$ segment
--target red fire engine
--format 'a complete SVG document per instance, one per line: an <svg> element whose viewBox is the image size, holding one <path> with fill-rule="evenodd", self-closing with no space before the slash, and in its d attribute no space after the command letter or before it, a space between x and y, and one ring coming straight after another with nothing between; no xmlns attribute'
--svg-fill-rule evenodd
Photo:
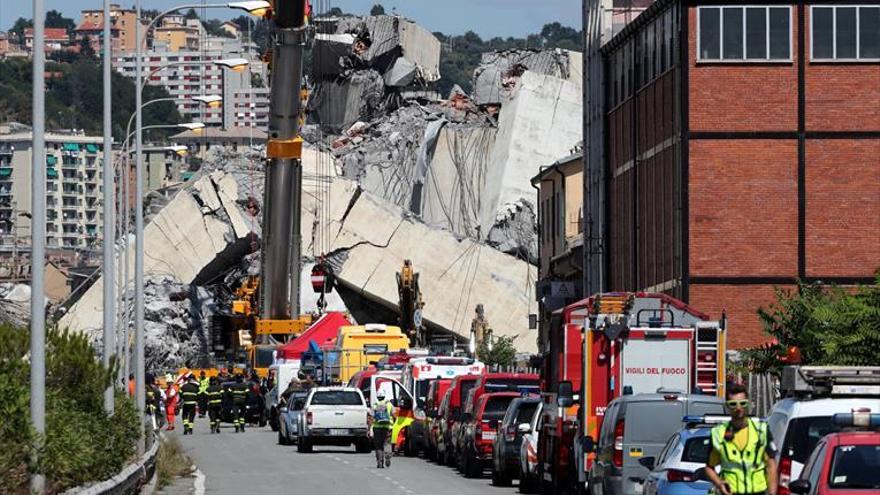
<svg viewBox="0 0 880 495"><path fill-rule="evenodd" d="M541 339L543 356L542 379L544 406L538 449L538 473L543 493L556 493L569 488L579 492L585 488L587 472L593 460L585 447L596 437L607 403L625 393L654 393L660 388L716 395L723 395L725 332L725 318L711 322L707 316L682 302L664 294L615 292L595 295L554 312L548 329Z"/></svg>

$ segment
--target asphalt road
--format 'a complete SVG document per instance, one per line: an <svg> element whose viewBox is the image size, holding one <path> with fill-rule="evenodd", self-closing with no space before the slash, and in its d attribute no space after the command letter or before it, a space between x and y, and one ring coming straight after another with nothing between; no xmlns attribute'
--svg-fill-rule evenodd
<svg viewBox="0 0 880 495"><path fill-rule="evenodd" d="M390 469L376 469L374 454L357 454L352 447L316 447L313 454L298 454L295 446L282 446L277 444L277 434L268 428L250 428L244 433L235 433L231 425L224 424L220 435L210 435L207 418L196 420L194 435L182 436L180 422L173 433L177 437L204 476L205 493L212 494L270 493L372 495L416 494L421 495L503 495L517 493L516 482L513 487L502 488L491 486L488 469L482 479L466 479L454 469L438 465L421 458L394 457Z"/></svg>

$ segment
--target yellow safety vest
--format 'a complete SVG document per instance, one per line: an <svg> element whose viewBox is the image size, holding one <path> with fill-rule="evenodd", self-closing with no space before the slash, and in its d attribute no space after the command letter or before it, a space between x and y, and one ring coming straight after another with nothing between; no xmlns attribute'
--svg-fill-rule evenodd
<svg viewBox="0 0 880 495"><path fill-rule="evenodd" d="M733 494L748 494L764 492L768 489L766 473L765 451L768 443L767 424L762 421L754 421L750 417L747 421L748 439L745 447L742 451L734 444L733 439L725 439L725 435L730 427L730 422L720 424L712 428L711 435L713 449L718 453L720 460L720 476L730 487Z"/></svg>

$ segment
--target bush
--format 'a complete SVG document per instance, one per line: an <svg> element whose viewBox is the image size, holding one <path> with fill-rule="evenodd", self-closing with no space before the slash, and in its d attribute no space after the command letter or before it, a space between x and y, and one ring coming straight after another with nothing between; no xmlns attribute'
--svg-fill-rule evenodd
<svg viewBox="0 0 880 495"><path fill-rule="evenodd" d="M492 367L505 368L513 365L515 360L516 350L513 344L513 337L505 336L495 337L490 330L477 349L477 358L487 366Z"/></svg>
<svg viewBox="0 0 880 495"><path fill-rule="evenodd" d="M134 456L139 422L135 404L124 393L116 393L115 413L110 417L103 409L103 392L112 382L115 375L115 364L109 369L102 366L86 336L50 328L46 332L46 435L37 439L29 423L29 330L0 324L0 340L4 343L0 350L0 413L4 419L0 426L0 493L26 493L29 470L29 458L36 448L38 463L30 468L45 473L50 493L86 483L106 479L120 471Z"/></svg>
<svg viewBox="0 0 880 495"><path fill-rule="evenodd" d="M768 308L759 308L758 315L766 332L773 340L768 344L742 351L743 360L750 370L761 373L779 373L790 350L797 349L802 364L819 365L866 366L880 364L880 271L874 284L861 286L854 290L814 283L800 283L795 291L776 289L777 302Z"/></svg>

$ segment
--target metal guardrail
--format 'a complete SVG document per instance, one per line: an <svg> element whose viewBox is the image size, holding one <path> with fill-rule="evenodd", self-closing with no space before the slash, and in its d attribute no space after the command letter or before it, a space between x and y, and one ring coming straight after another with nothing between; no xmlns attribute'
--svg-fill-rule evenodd
<svg viewBox="0 0 880 495"><path fill-rule="evenodd" d="M157 437L153 439L151 448L136 462L128 465L114 477L91 485L73 488L63 492L63 495L89 495L122 494L134 494L139 493L141 487L151 480L156 470L156 458L160 442Z"/></svg>

